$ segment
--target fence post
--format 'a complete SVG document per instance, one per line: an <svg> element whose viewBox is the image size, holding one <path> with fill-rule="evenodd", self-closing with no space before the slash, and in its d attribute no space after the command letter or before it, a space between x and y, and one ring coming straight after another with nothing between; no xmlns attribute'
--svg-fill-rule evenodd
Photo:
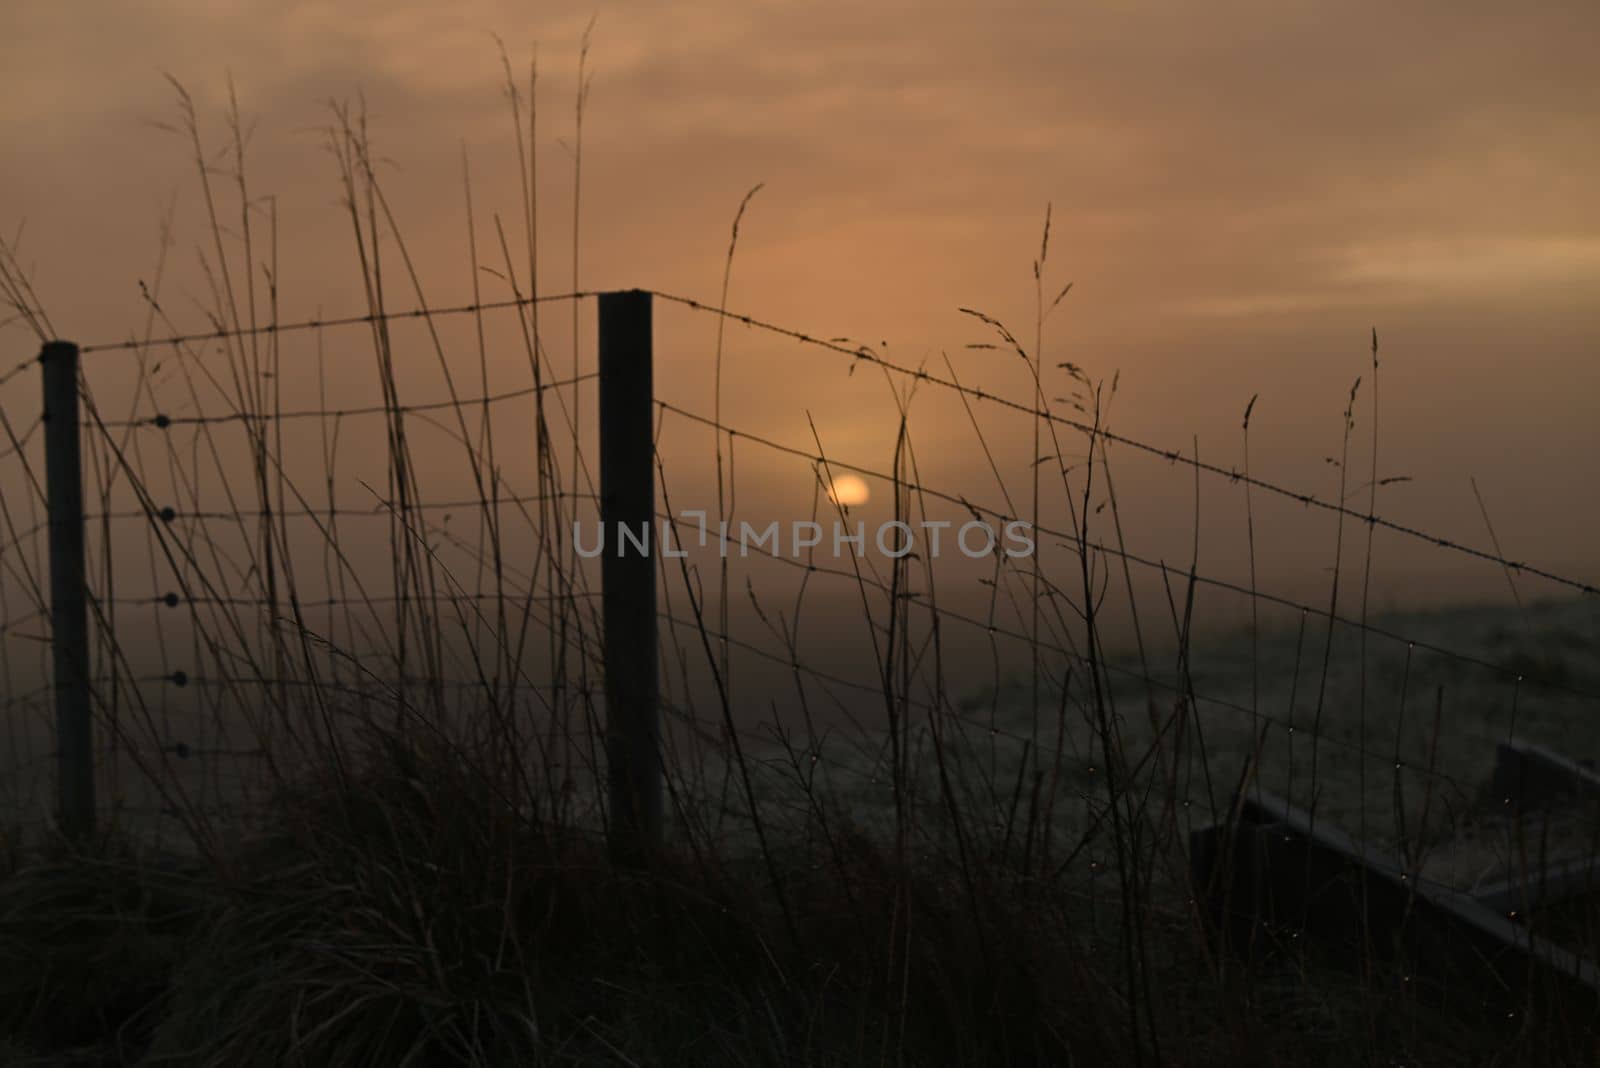
<svg viewBox="0 0 1600 1068"><path fill-rule="evenodd" d="M85 554L85 527L82 490L78 386L79 348L69 341L46 342L39 357L42 365L51 600L51 625L58 754L58 799L60 828L69 839L82 840L93 834L95 822L95 790L91 730Z"/></svg>
<svg viewBox="0 0 1600 1068"><path fill-rule="evenodd" d="M663 827L657 664L656 581L654 555L621 538L623 529L650 539L654 516L654 432L652 309L650 293L636 290L599 295L600 522L602 526L603 648L607 717L606 736L610 807L609 844L613 861L625 866L641 866L662 843Z"/></svg>

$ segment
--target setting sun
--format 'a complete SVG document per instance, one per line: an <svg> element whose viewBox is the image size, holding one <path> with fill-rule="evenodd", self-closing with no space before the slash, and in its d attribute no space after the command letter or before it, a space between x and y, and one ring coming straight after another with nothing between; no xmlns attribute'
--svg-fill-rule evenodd
<svg viewBox="0 0 1600 1068"><path fill-rule="evenodd" d="M830 500L847 507L865 504L870 498L869 488L865 481L856 475L844 474L833 479L832 488L829 494Z"/></svg>

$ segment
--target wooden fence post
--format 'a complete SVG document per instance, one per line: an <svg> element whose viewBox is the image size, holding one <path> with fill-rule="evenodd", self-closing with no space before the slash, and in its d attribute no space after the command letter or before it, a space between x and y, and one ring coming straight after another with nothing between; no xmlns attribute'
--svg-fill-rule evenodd
<svg viewBox="0 0 1600 1068"><path fill-rule="evenodd" d="M69 839L82 840L93 834L95 823L95 791L90 702L84 519L81 465L78 380L79 348L69 341L46 342L39 357L42 365L51 601L51 632L58 753L58 799L60 828Z"/></svg>
<svg viewBox="0 0 1600 1068"><path fill-rule="evenodd" d="M613 861L625 866L643 866L662 843L663 823L657 664L656 582L654 552L622 537L623 529L654 544L654 432L652 306L650 293L634 290L599 295L600 522L602 526L603 648L607 718L606 735L609 789L609 844Z"/></svg>

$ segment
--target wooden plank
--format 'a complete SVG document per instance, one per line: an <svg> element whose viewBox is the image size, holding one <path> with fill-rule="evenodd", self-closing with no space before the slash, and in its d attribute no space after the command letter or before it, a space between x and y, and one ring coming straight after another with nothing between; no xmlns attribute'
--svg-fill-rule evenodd
<svg viewBox="0 0 1600 1068"><path fill-rule="evenodd" d="M1477 903L1497 913L1507 914L1533 910L1539 906L1591 895L1600 892L1600 857L1591 855L1571 858L1546 864L1542 872L1530 870L1525 877L1516 875L1474 888L1469 895Z"/></svg>
<svg viewBox="0 0 1600 1068"><path fill-rule="evenodd" d="M1363 937L1377 956L1402 955L1412 969L1449 983L1472 971L1492 989L1523 989L1534 974L1588 1011L1600 1007L1600 967L1570 950L1531 934L1525 926L1470 896L1425 878L1414 878L1387 855L1353 840L1349 834L1269 793L1253 790L1240 807L1239 821L1229 842L1220 827L1205 828L1190 838L1195 883L1207 896L1211 916L1234 950L1259 944L1255 934L1264 928L1289 928L1305 932L1348 954L1352 963L1360 961ZM1231 873L1218 867L1231 847Z"/></svg>
<svg viewBox="0 0 1600 1068"><path fill-rule="evenodd" d="M1492 784L1493 796L1525 809L1563 799L1600 799L1600 778L1593 766L1574 761L1545 747L1521 741L1498 742Z"/></svg>

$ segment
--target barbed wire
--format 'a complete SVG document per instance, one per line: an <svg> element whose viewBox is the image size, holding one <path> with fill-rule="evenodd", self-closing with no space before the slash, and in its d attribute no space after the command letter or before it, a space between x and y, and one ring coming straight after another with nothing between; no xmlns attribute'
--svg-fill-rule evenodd
<svg viewBox="0 0 1600 1068"><path fill-rule="evenodd" d="M578 384L598 378L598 372L589 372L559 380L497 393L463 398L457 400L401 405L373 405L354 408L298 409L285 412L255 413L235 412L217 416L171 416L163 414L140 418L96 423L86 419L81 424L89 428L100 426L107 428L148 427L163 429L183 425L213 425L234 422L255 422L268 423L306 418L337 419L379 414L409 414L492 405Z"/></svg>
<svg viewBox="0 0 1600 1068"><path fill-rule="evenodd" d="M22 433L14 445L9 446L0 452L0 461L20 452L29 442L43 424L42 416L35 419Z"/></svg>
<svg viewBox="0 0 1600 1068"><path fill-rule="evenodd" d="M860 692L881 693L881 681L862 682L820 670L813 666L764 649L747 640L662 612L661 617L676 627L703 627L709 636L800 672L818 681L847 687ZM1200 694L1181 684L1158 679L1141 672L1104 661L1101 666L1110 673L1121 675L1180 696L1191 696L1197 701L1242 714L1255 716L1266 722L1276 723L1293 731L1296 726L1292 721L1235 702ZM1052 642L1042 640L942 607L924 604L936 615L1021 643L1038 642L1041 647L1081 663L1088 662L1082 654ZM316 685L316 681L265 679L259 676L191 676L181 670L168 675L146 677L139 681L171 683L181 687L192 683L198 686L215 685L239 686ZM1516 677L1520 683L1524 674L1495 663L1390 633L1379 628L1333 616L1337 620L1358 627L1365 626L1373 632L1397 641L1405 641L1411 647L1420 647ZM330 598L316 602L302 602L303 607L323 606L327 607L398 599L381 597L375 598ZM1322 735L1323 739L1337 746L1354 750L1365 758L1388 760L1388 755L1376 753L1331 735ZM1022 734L957 715L973 726L1020 742L1028 739ZM265 598L194 598L195 601L213 601L226 603L267 606ZM153 602L173 605L174 594L166 594L148 598L116 598L112 600L148 604ZM1327 617L1327 612L1280 598L1272 598L1282 604ZM780 556L774 558L812 572L830 570L796 560L790 561ZM481 681L448 684L455 688L472 689L481 687ZM420 677L401 681L402 685L428 685L431 681ZM1553 687L1563 689L1578 696L1594 699L1595 695L1569 687ZM48 686L19 699L17 703L32 700L49 690ZM837 577L872 582L836 568ZM925 711L932 710L932 706L907 698L912 707L920 707ZM444 600L451 601L475 598L456 594L443 596ZM841 462L839 466L874 474L870 469L855 468ZM1227 583L1218 583L1242 593L1251 592ZM568 595L547 597L551 600L566 600ZM811 460L821 458L794 449ZM1114 554L1118 551L1105 547L1096 547ZM1443 779L1455 783L1451 776L1441 775ZM362 689L351 692L368 693L372 691ZM1142 564L1151 562L1133 558ZM485 599L496 595L484 594ZM738 432L747 438L752 436Z"/></svg>
<svg viewBox="0 0 1600 1068"><path fill-rule="evenodd" d="M0 388L2 388L12 380L37 365L37 357L19 363L3 374L0 374Z"/></svg>
<svg viewBox="0 0 1600 1068"><path fill-rule="evenodd" d="M1111 431L1103 427L1038 408L916 368L901 365L865 346L850 346L661 291L645 290L658 298L743 323L750 327L878 365L890 373L929 383L979 401L991 401L1019 414L1046 420L1178 464L1393 532L1589 594L1600 593L1596 587L1368 513L1310 495ZM1038 526L1039 533L1068 540L1079 550L1092 550L1200 583L1325 619L1391 640L1490 670L1522 682L1525 677L1548 688L1598 702L1600 695L1568 685L1536 679L1513 667L1404 636L1377 625L1219 579L1190 573L1118 548L1088 541L1075 534ZM273 324L238 330L228 329L81 347L83 353L138 349L405 319L418 319L530 306L536 303L577 300L599 295L591 290L531 298ZM497 394L412 405L377 405L354 408L300 409L286 412L180 416L163 414L102 424L106 427L154 427L162 430L174 426L352 416L385 413L423 412L479 406L576 385L599 376L591 373ZM660 409L715 428L719 432L817 464L823 464L894 482L909 490L1003 520L1013 518L1000 511L974 504L962 495L948 493L803 449L798 449L716 421L664 401L656 401ZM820 682L872 693L881 693L881 681L861 682L821 670L790 655L778 654L736 635L716 632L699 619L692 621L663 612L660 617L673 628L694 627L714 639L781 664ZM205 521L239 521L247 518L305 516L358 516L380 514L394 503L381 501L370 510L345 508L216 512L181 512L174 508L93 515L87 519L158 518L169 522L179 517ZM1198 693L1190 683L1166 681L1101 659L1100 667L1206 705L1253 716L1267 722L1305 731L1306 725L1286 720L1256 708ZM179 671L134 680L206 687L337 685L329 680L232 676L222 673L188 675ZM1054 642L1010 630L910 595L908 599L927 608L935 617L977 627L993 635L1031 644L1086 664L1090 658ZM115 597L106 603L164 604L174 608L180 603L267 607L269 600L221 595L181 598L169 593L142 597ZM861 574L772 555L783 562L889 591L891 587ZM302 608L326 608L414 599L401 596L362 596L298 602ZM1322 741L1386 763L1395 759L1329 733L1320 735ZM524 497L499 497L502 503L521 503L564 498L593 500L597 495L557 492ZM477 508L489 502L476 498L468 500L411 504L412 509ZM412 678L374 684L374 690L354 690L366 696L390 686L444 685L443 680ZM443 594L440 600L524 599L525 593L508 595L498 591L480 594ZM976 720L964 719L981 730L1021 742L1037 739ZM8 697L0 706L8 708L34 701L50 686L19 697ZM40 610L0 627L1 634L48 614ZM0 376L0 387L35 363L29 360ZM12 540L14 545L46 528L48 523L38 523ZM597 595L567 593L534 599L560 601ZM939 711L907 693L901 697L911 707ZM483 687L483 680L448 683L464 691ZM25 445L41 423L37 419L19 440ZM1429 769L1426 773L1460 787L1452 777ZM567 685L566 692L590 696L589 689ZM580 654L595 655L580 639ZM20 445L0 455L0 460L20 450ZM1424 773L1422 769L1406 763L1411 772ZM952 708L943 711L964 720Z"/></svg>
<svg viewBox="0 0 1600 1068"><path fill-rule="evenodd" d="M1539 682L1541 686L1600 703L1600 694L1551 680L1536 679L1520 669L1497 663L1422 640L1402 635L1366 621L1351 619L1332 611L1194 572L1191 577L1198 583L1295 610L1397 642L1492 671L1509 678ZM907 490L960 506L975 516L983 513L1004 523L1017 517L972 501L961 494L951 494L874 469L785 444L717 421L660 399L655 403L663 410L780 453L814 464L825 463L830 467L893 482ZM1164 561L1152 560L1118 547L1081 539L1081 535L1040 525L1033 528L1037 533L1069 540L1068 548L1085 548L1187 580L1192 575L1188 569L1175 569ZM885 591L887 587L878 580L862 577L870 585ZM844 577L855 579L854 573L833 568ZM828 569L799 564L811 570L824 571ZM788 563L787 559L774 553L773 558Z"/></svg>
<svg viewBox="0 0 1600 1068"><path fill-rule="evenodd" d="M44 683L32 689L19 694L11 694L0 700L0 708L8 709L22 705L36 703L51 694L54 688L52 683Z"/></svg>
<svg viewBox="0 0 1600 1068"><path fill-rule="evenodd" d="M4 556L9 551L36 537L48 528L48 520L36 522L19 530L13 538L0 543L0 557Z"/></svg>
<svg viewBox="0 0 1600 1068"><path fill-rule="evenodd" d="M853 347L737 313L730 312L690 298L648 289L653 296L739 322L755 328L878 365L891 372L935 385L974 399L991 401L1018 413L1047 420L1109 442L1124 445L1144 453L1277 495L1398 533L1450 551L1461 553L1592 595L1600 594L1599 587L1481 550L1379 516L1320 499L1232 469L1185 456L1177 451L1156 446L1085 422L1027 405L979 388L967 387L919 368L913 369L889 360L864 346Z"/></svg>
<svg viewBox="0 0 1600 1068"><path fill-rule="evenodd" d="M443 679L424 676L404 676L363 685L347 683L334 678L272 677L208 673L191 674L181 670L169 674L139 676L123 680L142 684L201 689L298 688L364 698L380 698L397 689L438 690L468 694L488 689L483 679ZM698 621L662 612L657 617L674 627L699 630L759 658L783 665L816 681L881 696L882 682L848 678L763 648L741 637L725 634ZM1137 670L1101 661L1100 668L1193 701L1197 707L1208 706L1249 716L1285 729L1291 737L1299 730L1310 736L1312 731L1286 717L1199 692L1182 684L1158 679ZM906 694L899 697L908 709L939 716L1011 742L1039 744L1036 737L962 712L946 703L942 707ZM1466 790L1467 785L1447 772L1396 759L1394 753L1377 751L1332 733L1322 733L1319 740L1365 760L1378 762ZM585 701L599 695L599 688L518 680L516 690L540 692L562 691ZM0 707L39 703L53 688L47 683L26 694L0 703ZM702 727L724 728L722 721L699 717L680 707L676 711ZM760 741L760 728L735 728L746 738ZM109 676L95 676L90 683L102 687L118 681ZM179 742L184 758L201 755L197 748ZM1057 649L1080 663L1088 664L1087 656ZM1089 767L1099 766L1091 753Z"/></svg>
<svg viewBox="0 0 1600 1068"><path fill-rule="evenodd" d="M222 687L236 689L244 687L317 689L323 687L362 696L378 696L386 689L425 689L433 687L458 692L472 692L486 689L485 681L474 679L443 679L424 676L397 676L392 679L385 678L382 683L373 682L369 688L322 678L239 676L224 674L190 674L181 671L170 675L142 676L136 682L170 684L179 687L215 688ZM517 690L549 690L559 688L554 685L517 681ZM504 679L502 685L510 685Z"/></svg>
<svg viewBox="0 0 1600 1068"><path fill-rule="evenodd" d="M402 510L399 503L389 499L380 499L370 506L361 508L341 507L324 508L242 509L231 511L186 510L168 506L152 510L127 510L107 512L86 512L83 517L86 522L149 520L170 523L180 520L194 520L212 522L239 522L264 519L309 519L382 517ZM544 494L508 494L492 497L434 501L405 502L404 511L437 511L447 509L480 509L491 504L511 506L557 500L597 500L599 495L567 491L557 491ZM40 523L22 533L16 541L44 530L49 523Z"/></svg>
<svg viewBox="0 0 1600 1068"><path fill-rule="evenodd" d="M483 679L455 680L408 675L360 686L322 678L275 678L225 674L191 674L181 670L166 674L137 677L136 682L184 687L241 689L251 687L320 689L370 698L401 688L440 689L469 694L487 688ZM674 627L704 631L708 638L727 643L759 658L787 667L817 682L877 696L882 694L882 680L852 679L762 647L753 642L670 612L658 612L658 618ZM1194 702L1197 707L1210 706L1281 727L1292 737L1298 729L1310 737L1314 732L1284 716L1198 691L1185 683L1159 679L1145 672L1101 659L1097 666L1102 670ZM1425 768L1328 732L1315 735L1323 742L1367 760L1380 762L1466 790L1461 780L1436 768ZM945 717L995 737L1002 737L1017 743L1039 741L1034 736L965 714L947 704L940 707L906 693L900 698L908 709ZM548 692L560 689L586 701L599 693L593 686L542 684L519 679L516 689ZM1087 655L1049 644L1048 649L1083 665L1092 665ZM958 613L942 611L938 614L992 632L994 627ZM722 727L718 721L699 719L680 709L680 713L704 725ZM1031 641L1026 635L1007 632L1007 636L1022 642ZM741 730L748 737L757 732ZM48 692L48 685L35 693Z"/></svg>
<svg viewBox="0 0 1600 1068"><path fill-rule="evenodd" d="M288 323L273 323L249 328L231 329L224 328L155 338L78 346L82 354L182 345L196 342L268 335L406 319L420 319L525 307L537 304L576 300L597 296L599 292L578 290L572 292L476 303L438 308L423 307L391 312L305 320Z"/></svg>
<svg viewBox="0 0 1600 1068"><path fill-rule="evenodd" d="M1462 554L1591 595L1600 595L1600 587L1460 543L1372 513L1366 513L1252 476L1090 424L929 373L926 369L903 366L863 346L853 347L806 332L789 328L661 290L641 288L640 292L695 310L740 322L750 327L881 366L887 371L947 389L972 399L992 401L1017 413L1039 418L1160 458L1314 507L1389 530L1445 550ZM599 291L578 290L568 293L435 308L421 308L230 330L224 329L147 340L79 346L82 353L141 348L182 343L405 319L473 313L487 310L522 307L537 303L584 299L600 295Z"/></svg>
<svg viewBox="0 0 1600 1068"><path fill-rule="evenodd" d="M22 628L48 618L48 613L41 609L37 609L11 618L0 623L0 635L17 632ZM22 637L35 637L23 633ZM42 640L43 636L39 636Z"/></svg>
<svg viewBox="0 0 1600 1068"><path fill-rule="evenodd" d="M103 599L101 603L124 605L153 605L176 608L186 605L223 605L235 607L285 608L292 603L302 609L318 610L374 604L410 603L419 600L415 595L376 595L320 598L312 600L280 594L276 602L267 597L217 596L200 594L181 595L173 591L161 595L120 596ZM508 590L503 593L492 591L440 594L439 599L447 602L468 601L493 601L503 598L507 601L520 603L531 599L525 590ZM591 600L601 596L599 591L575 590L557 594L539 594L531 598L535 603L562 602L574 599Z"/></svg>

